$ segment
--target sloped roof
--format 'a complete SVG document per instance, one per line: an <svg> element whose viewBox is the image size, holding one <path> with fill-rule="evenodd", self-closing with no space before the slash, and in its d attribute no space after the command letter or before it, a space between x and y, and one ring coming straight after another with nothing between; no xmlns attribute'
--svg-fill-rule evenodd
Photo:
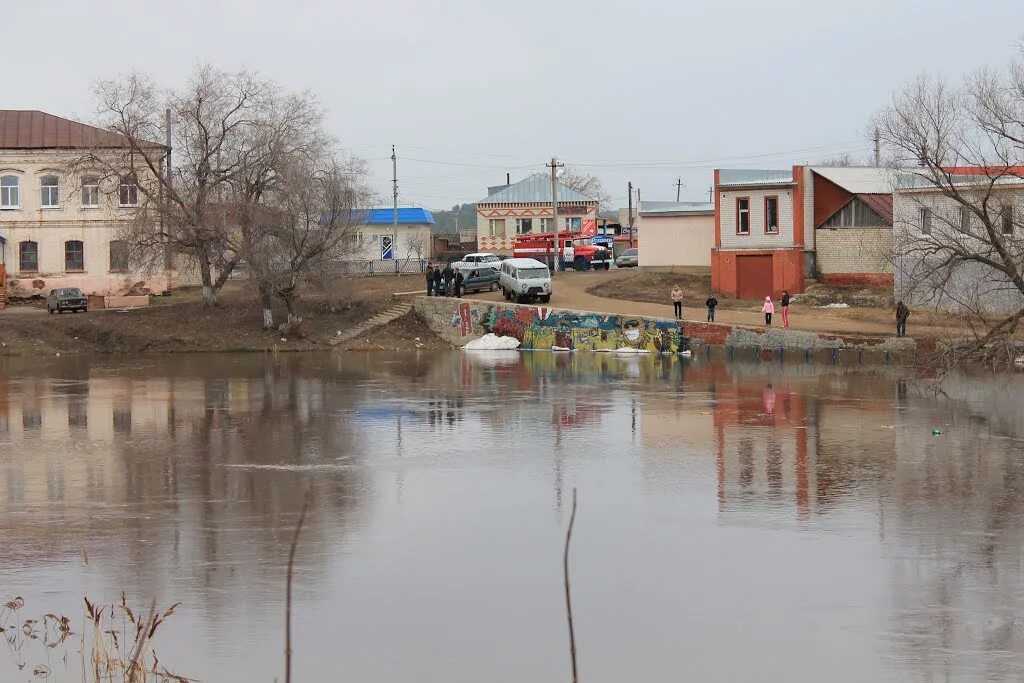
<svg viewBox="0 0 1024 683"><path fill-rule="evenodd" d="M889 193L868 194L867 193L854 195L866 204L883 218L891 225L893 221L893 195Z"/></svg>
<svg viewBox="0 0 1024 683"><path fill-rule="evenodd" d="M664 216L687 215L708 215L714 213L714 204L706 202L645 201L641 203L640 216Z"/></svg>
<svg viewBox="0 0 1024 683"><path fill-rule="evenodd" d="M128 139L122 135L36 110L0 110L0 149L76 149L121 148L128 146ZM156 147L161 146L154 143L149 143Z"/></svg>
<svg viewBox="0 0 1024 683"><path fill-rule="evenodd" d="M434 219L431 212L425 209L417 207L398 208L398 224L427 224L431 225L435 223ZM391 207L384 209L368 209L365 222L368 225L393 224L394 216L394 211Z"/></svg>
<svg viewBox="0 0 1024 683"><path fill-rule="evenodd" d="M792 169L776 169L772 170L760 169L719 169L719 186L779 185L793 183Z"/></svg>
<svg viewBox="0 0 1024 683"><path fill-rule="evenodd" d="M535 173L518 182L503 188L479 201L478 204L516 203L543 203L552 201L551 184L550 177L539 173ZM558 182L558 202L597 202L594 198L588 197Z"/></svg>
<svg viewBox="0 0 1024 683"><path fill-rule="evenodd" d="M878 194L891 193L893 189L893 176L891 170L883 167L823 167L815 166L810 170L853 194Z"/></svg>

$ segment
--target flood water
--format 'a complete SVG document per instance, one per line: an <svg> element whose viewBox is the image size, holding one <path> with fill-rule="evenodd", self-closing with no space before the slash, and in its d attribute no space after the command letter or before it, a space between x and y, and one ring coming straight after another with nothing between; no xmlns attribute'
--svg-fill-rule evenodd
<svg viewBox="0 0 1024 683"><path fill-rule="evenodd" d="M78 645L84 594L99 602L182 603L156 636L159 659L176 672L210 683L283 680L284 585L288 543L309 486L311 506L296 557L295 681L569 681L561 551L574 487L580 500L570 562L581 681L967 681L1024 679L1024 419L1019 378L955 377L938 396L904 370L789 363L705 363L680 359L449 353L416 355L249 355L0 360L0 602L23 595L19 621L53 612L71 617L75 642L49 650L35 642L0 653L0 681L32 680L33 664L46 659L54 680L80 681Z"/></svg>

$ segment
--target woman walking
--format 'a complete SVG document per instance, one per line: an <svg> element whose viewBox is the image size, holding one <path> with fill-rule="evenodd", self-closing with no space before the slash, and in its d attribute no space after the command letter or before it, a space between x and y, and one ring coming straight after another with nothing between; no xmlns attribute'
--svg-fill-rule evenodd
<svg viewBox="0 0 1024 683"><path fill-rule="evenodd" d="M682 320L682 290L677 283L671 291L671 298L673 303L675 316L677 320Z"/></svg>
<svg viewBox="0 0 1024 683"><path fill-rule="evenodd" d="M791 296L785 289L780 301L781 309L781 315L784 328L788 328L789 324L788 311L791 300Z"/></svg>
<svg viewBox="0 0 1024 683"><path fill-rule="evenodd" d="M766 296L764 302L762 309L762 313L764 313L765 319L765 324L770 327L774 310L774 304L770 296Z"/></svg>

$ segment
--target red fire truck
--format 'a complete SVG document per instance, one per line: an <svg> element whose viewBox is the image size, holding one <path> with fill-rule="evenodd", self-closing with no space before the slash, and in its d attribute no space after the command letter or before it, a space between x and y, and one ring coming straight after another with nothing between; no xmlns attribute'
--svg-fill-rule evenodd
<svg viewBox="0 0 1024 683"><path fill-rule="evenodd" d="M602 246L591 244L590 238L576 233L562 232L558 236L562 243L562 260L563 268L572 268L577 271L602 268L608 270L612 262L611 252ZM551 265L554 260L553 254L555 247L552 233L534 233L516 236L513 248L513 255L517 258L533 258Z"/></svg>

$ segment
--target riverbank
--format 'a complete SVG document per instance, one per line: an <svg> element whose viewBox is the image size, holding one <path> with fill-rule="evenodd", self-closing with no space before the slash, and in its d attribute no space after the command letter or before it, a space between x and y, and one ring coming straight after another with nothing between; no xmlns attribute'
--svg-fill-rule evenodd
<svg viewBox="0 0 1024 683"><path fill-rule="evenodd" d="M253 296L242 284L231 283L222 290L217 308L203 307L198 289L178 290L168 296L152 297L149 307L126 310L107 310L78 314L48 315L41 301L10 305L0 313L0 355L45 355L81 353L318 351L334 348L345 350L402 350L410 348L438 349L451 347L433 336L419 317L413 313L335 347L328 344L331 339L389 309L399 300L392 293L415 286L412 277L337 281L299 302L298 313L303 319L301 335L289 335L261 329L262 314ZM284 310L274 310L278 320L284 320Z"/></svg>

